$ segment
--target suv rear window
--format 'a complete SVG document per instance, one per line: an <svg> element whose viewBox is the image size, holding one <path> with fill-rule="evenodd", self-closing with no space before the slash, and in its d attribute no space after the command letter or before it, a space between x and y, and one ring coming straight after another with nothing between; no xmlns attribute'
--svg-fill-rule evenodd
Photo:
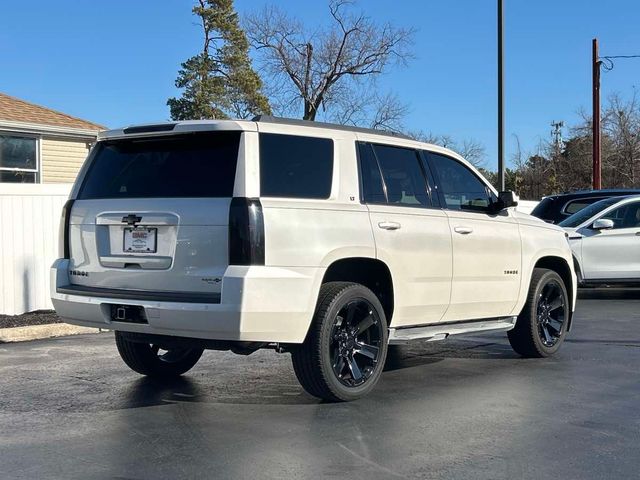
<svg viewBox="0 0 640 480"><path fill-rule="evenodd" d="M331 191L333 171L333 143L332 139L276 134L261 133L260 138L260 195L264 197L273 197L323 199L329 198Z"/></svg>
<svg viewBox="0 0 640 480"><path fill-rule="evenodd" d="M119 139L99 142L90 156L89 168L78 196L79 199L177 197L232 197L234 186L240 136L242 132L207 132L203 133L162 137Z"/></svg>
<svg viewBox="0 0 640 480"><path fill-rule="evenodd" d="M570 215L576 213L591 204L606 197L600 197L598 198L590 198L578 200L570 201L564 206L563 213Z"/></svg>

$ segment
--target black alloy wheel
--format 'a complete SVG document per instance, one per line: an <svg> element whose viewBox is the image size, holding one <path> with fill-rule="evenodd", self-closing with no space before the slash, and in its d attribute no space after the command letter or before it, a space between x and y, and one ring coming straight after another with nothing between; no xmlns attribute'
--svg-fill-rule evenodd
<svg viewBox="0 0 640 480"><path fill-rule="evenodd" d="M555 271L547 269L535 268L532 274L527 300L517 320L514 328L508 332L508 339L513 349L522 356L529 357L547 357L555 353L560 347L565 338L570 317L571 309L567 288L561 276Z"/></svg>
<svg viewBox="0 0 640 480"><path fill-rule="evenodd" d="M378 364L380 356L380 344L384 335L382 331L382 323L373 305L363 297L350 302L341 309L335 317L331 339L331 356L334 373L341 383L348 387L360 386L369 379Z"/></svg>
<svg viewBox="0 0 640 480"><path fill-rule="evenodd" d="M566 301L562 286L555 280L550 280L543 288L538 297L537 312L537 317L538 333L544 346L550 348L554 346L559 340L563 332L563 328L566 318Z"/></svg>
<svg viewBox="0 0 640 480"><path fill-rule="evenodd" d="M355 400L369 393L375 387L382 373L387 352L388 340L387 322L384 310L377 296L368 288L360 284L348 282L329 282L322 285L311 327L304 342L292 350L292 361L295 373L302 386L310 394L326 401L350 401Z"/></svg>

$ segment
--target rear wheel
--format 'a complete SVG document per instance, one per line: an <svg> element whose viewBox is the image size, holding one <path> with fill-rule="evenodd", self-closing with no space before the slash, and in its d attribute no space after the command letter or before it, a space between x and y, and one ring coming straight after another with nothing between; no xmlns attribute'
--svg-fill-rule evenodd
<svg viewBox="0 0 640 480"><path fill-rule="evenodd" d="M565 337L570 311L569 297L564 282L558 273L552 270L536 268L533 272L526 304L517 320L515 328L508 332L508 338L513 349L522 356L529 357L546 357L555 353L560 347Z"/></svg>
<svg viewBox="0 0 640 480"><path fill-rule="evenodd" d="M292 360L295 373L303 388L311 395L330 401L349 401L362 397L371 391L378 381L383 369L387 351L387 325L384 311L377 297L367 288L359 284L344 282L330 282L322 285L312 325L305 342L292 351Z"/></svg>
<svg viewBox="0 0 640 480"><path fill-rule="evenodd" d="M116 344L120 355L123 360L130 368L138 373L152 377L159 378L171 378L181 375L191 369L198 362L204 350L200 348L190 348L163 350L157 345L135 342L128 340L121 332L115 331Z"/></svg>

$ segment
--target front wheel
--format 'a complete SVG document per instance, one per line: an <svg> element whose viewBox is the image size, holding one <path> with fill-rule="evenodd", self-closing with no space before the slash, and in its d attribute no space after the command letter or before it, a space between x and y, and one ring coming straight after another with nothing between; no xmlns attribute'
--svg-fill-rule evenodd
<svg viewBox="0 0 640 480"><path fill-rule="evenodd" d="M119 353L124 362L133 370L143 375L161 379L166 379L179 376L191 369L198 362L204 350L200 348L187 348L163 350L157 345L135 342L128 339L120 332L116 330L115 335L116 345Z"/></svg>
<svg viewBox="0 0 640 480"><path fill-rule="evenodd" d="M566 334L570 312L570 304L565 284L559 274L552 270L536 268L533 272L526 304L517 320L515 328L508 332L508 339L513 349L522 356L529 357L547 357L555 353L560 347Z"/></svg>
<svg viewBox="0 0 640 480"><path fill-rule="evenodd" d="M295 373L302 386L309 394L328 401L350 401L362 397L371 391L378 381L384 366L387 350L387 324L384 311L377 297L367 288L359 284L344 282L330 282L322 285L312 325L305 342L292 351L292 361Z"/></svg>

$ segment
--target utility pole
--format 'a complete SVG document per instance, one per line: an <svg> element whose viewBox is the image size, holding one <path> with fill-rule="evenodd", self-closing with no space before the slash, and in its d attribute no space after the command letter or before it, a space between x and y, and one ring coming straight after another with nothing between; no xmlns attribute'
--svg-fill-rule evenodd
<svg viewBox="0 0 640 480"><path fill-rule="evenodd" d="M498 0L498 79L498 182L500 191L505 191L505 175L504 152L504 69L503 60L504 62L504 44L503 40L504 20L504 15L503 0Z"/></svg>
<svg viewBox="0 0 640 480"><path fill-rule="evenodd" d="M598 44L597 38L594 38L592 44L592 68L593 76L592 83L593 103L592 122L593 150L592 154L593 160L593 189L598 190L602 188L601 181L601 167L600 114L600 69L601 61L599 57Z"/></svg>

